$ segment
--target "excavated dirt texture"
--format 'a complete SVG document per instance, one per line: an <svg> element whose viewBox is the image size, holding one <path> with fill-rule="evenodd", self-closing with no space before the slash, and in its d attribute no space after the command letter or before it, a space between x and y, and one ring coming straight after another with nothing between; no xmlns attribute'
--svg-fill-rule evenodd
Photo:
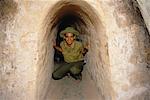
<svg viewBox="0 0 150 100"><path fill-rule="evenodd" d="M150 30L150 14L149 6L150 2L147 0L0 0L0 100L150 100L150 36L148 30ZM54 57L53 40L55 40L58 33L68 25L70 25L76 28L80 33L80 37L83 41L83 43L89 42L89 51L85 58L87 63L83 72L83 79L81 82L77 83L74 79L65 77L61 80L56 81L51 78L51 75L54 69Z"/></svg>

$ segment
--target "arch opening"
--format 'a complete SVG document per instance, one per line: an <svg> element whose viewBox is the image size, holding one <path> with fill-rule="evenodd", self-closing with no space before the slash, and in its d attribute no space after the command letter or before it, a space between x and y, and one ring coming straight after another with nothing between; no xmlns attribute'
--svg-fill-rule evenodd
<svg viewBox="0 0 150 100"><path fill-rule="evenodd" d="M41 48L43 52L44 53L39 56L45 61L41 62L40 60L39 65L44 65L43 68L40 68L38 73L41 78L38 80L37 85L38 86L37 95L38 98L44 98L45 95L46 97L47 92L46 87L53 88L57 87L59 91L59 88L62 88L58 82L51 80L48 83L47 81L51 76L52 73L54 69L54 50L52 46L53 40L54 38L55 40L56 38L58 46L62 39L60 38L59 37L59 32L68 26L71 26L78 30L80 34L79 36L79 40L82 40L83 44L87 43L88 41L89 45L89 51L85 58L87 61L87 63L85 67L85 72L83 73L88 73L89 77L94 81L91 83L96 84L96 85L98 89L98 95L100 95L100 98L104 98L104 96L108 96L112 92L110 80L109 73L109 64L107 48L107 37L105 33L105 29L100 20L96 11L93 7L90 6L87 2L83 1L77 1L79 2L71 1L61 1L56 4L50 9L48 14L46 17L44 25L45 33L41 36L38 38L44 38L40 40L46 44L43 44L43 47L40 43ZM48 91L50 92L48 93L53 92L53 89L52 89ZM50 93L51 97L55 97L56 96L52 96ZM110 92L106 91L109 89ZM101 72L97 71L100 70ZM41 82L42 80L43 84ZM103 81L103 83L100 82Z"/></svg>

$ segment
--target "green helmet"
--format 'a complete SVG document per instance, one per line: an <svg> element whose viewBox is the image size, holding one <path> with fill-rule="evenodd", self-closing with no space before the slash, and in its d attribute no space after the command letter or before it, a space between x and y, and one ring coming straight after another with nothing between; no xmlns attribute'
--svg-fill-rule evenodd
<svg viewBox="0 0 150 100"><path fill-rule="evenodd" d="M63 38L66 33L71 33L77 36L79 35L79 32L72 27L66 27L68 28L64 28L66 29L60 32L60 37L62 37Z"/></svg>

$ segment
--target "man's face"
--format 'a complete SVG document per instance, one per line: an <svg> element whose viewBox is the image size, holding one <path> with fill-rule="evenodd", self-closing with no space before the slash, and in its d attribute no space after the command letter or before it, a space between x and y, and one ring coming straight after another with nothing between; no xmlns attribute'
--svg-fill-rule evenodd
<svg viewBox="0 0 150 100"><path fill-rule="evenodd" d="M75 37L74 36L72 33L66 33L65 35L65 39L67 44L70 45L74 42Z"/></svg>

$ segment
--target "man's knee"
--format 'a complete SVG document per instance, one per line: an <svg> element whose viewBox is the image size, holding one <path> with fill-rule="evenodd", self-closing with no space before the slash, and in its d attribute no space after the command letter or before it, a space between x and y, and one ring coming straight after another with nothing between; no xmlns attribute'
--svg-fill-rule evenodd
<svg viewBox="0 0 150 100"><path fill-rule="evenodd" d="M74 67L70 69L70 72L75 75L80 73L81 71L82 70L75 67Z"/></svg>
<svg viewBox="0 0 150 100"><path fill-rule="evenodd" d="M62 77L54 73L52 73L52 77L55 81L56 80L62 79Z"/></svg>

